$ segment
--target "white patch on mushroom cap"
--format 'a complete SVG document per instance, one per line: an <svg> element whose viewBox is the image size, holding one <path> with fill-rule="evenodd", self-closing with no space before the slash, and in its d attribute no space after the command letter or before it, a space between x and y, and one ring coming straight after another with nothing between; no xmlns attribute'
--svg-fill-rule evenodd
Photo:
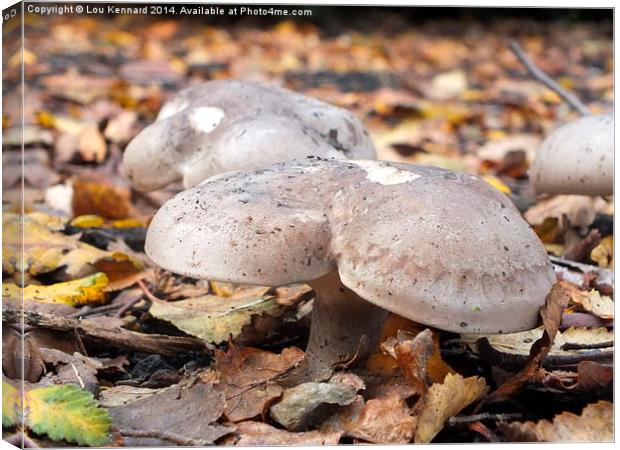
<svg viewBox="0 0 620 450"><path fill-rule="evenodd" d="M359 161L348 161L364 169L367 173L366 178L372 182L384 185L395 185L410 182L421 177L421 175L386 165L376 161L364 160Z"/></svg>
<svg viewBox="0 0 620 450"><path fill-rule="evenodd" d="M201 132L208 133L214 130L225 117L225 113L221 108L213 107L195 107L188 114L188 119L192 128Z"/></svg>
<svg viewBox="0 0 620 450"><path fill-rule="evenodd" d="M185 100L180 101L176 100L172 100L164 105L161 109L157 116L157 120L163 120L168 118L187 108L189 105L189 101Z"/></svg>

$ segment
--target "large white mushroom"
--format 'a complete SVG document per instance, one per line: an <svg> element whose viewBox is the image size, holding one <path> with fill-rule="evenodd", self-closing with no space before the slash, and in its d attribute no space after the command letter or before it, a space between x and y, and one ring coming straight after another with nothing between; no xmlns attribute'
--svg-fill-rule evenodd
<svg viewBox="0 0 620 450"><path fill-rule="evenodd" d="M601 114L599 115L585 115L556 129L545 139L537 153L531 169L530 177L534 188L537 193L590 195L613 195L614 125L614 119L612 114Z"/></svg>
<svg viewBox="0 0 620 450"><path fill-rule="evenodd" d="M156 214L147 233L146 252L155 263L171 271L193 277L249 284L282 285L307 281L316 291L306 362L310 379L326 379L336 364L366 355L375 343L387 311L433 327L456 332L499 333L530 329L536 325L538 312L554 280L553 270L542 244L507 197L477 177L437 168L373 161L344 161L311 158L277 164L262 169L221 174L170 199Z"/></svg>
<svg viewBox="0 0 620 450"><path fill-rule="evenodd" d="M123 171L137 190L146 191L157 189L180 179L186 188L196 185L210 176L227 171L251 169L274 163L313 155L327 158L350 159L372 159L376 157L375 149L362 123L349 111L282 88L237 80L223 80L209 82L185 89L163 106L155 122L144 129L128 144L123 156Z"/></svg>

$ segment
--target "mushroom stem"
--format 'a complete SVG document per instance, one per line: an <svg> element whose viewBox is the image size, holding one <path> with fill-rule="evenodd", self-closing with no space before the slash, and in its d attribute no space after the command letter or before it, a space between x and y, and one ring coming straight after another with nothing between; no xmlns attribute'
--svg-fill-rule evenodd
<svg viewBox="0 0 620 450"><path fill-rule="evenodd" d="M381 331L382 326L387 316L387 311L370 303L342 284L337 270L308 284L315 290L315 297L311 319L311 326L309 340L306 350L306 364L307 378L317 381L329 378L335 368L339 366L346 367L366 358L374 348Z"/></svg>

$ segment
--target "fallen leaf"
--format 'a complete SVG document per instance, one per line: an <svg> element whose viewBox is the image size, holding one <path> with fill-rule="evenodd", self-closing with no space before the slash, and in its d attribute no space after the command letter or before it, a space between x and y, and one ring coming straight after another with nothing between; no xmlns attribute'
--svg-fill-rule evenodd
<svg viewBox="0 0 620 450"><path fill-rule="evenodd" d="M279 354L257 349L232 345L227 352L216 350L215 355L215 367L226 398L226 405L225 414L228 419L235 422L256 417L261 414L268 403L279 396L282 390L273 383L277 377L285 373L298 364L303 359L303 352L296 348L286 348Z"/></svg>
<svg viewBox="0 0 620 450"><path fill-rule="evenodd" d="M11 427L17 424L19 420L19 416L22 409L22 401L20 393L20 390L17 389L3 378L2 383L2 427Z"/></svg>
<svg viewBox="0 0 620 450"><path fill-rule="evenodd" d="M290 431L299 431L306 430L318 424L335 412L338 406L344 406L350 404L355 400L357 389L352 386L344 384L307 382L298 385L283 392L281 400L269 408L271 417Z"/></svg>
<svg viewBox="0 0 620 450"><path fill-rule="evenodd" d="M142 265L137 261L129 259L127 255L117 252L104 251L79 241L77 236L68 236L50 229L41 223L41 219L28 214L23 217L23 234L27 237L22 254L21 236L22 228L22 221L19 215L3 213L3 271L9 274L19 273L23 270L32 275L46 273L64 267L68 275L72 277L84 276L94 271L92 265L103 261L133 267L133 271L141 269Z"/></svg>
<svg viewBox="0 0 620 450"><path fill-rule="evenodd" d="M593 361L585 360L579 363L577 367L577 372L561 370L548 371L544 369L539 369L531 380L541 385L558 391L584 393L595 393L610 387L613 380L613 367L605 365Z"/></svg>
<svg viewBox="0 0 620 450"><path fill-rule="evenodd" d="M251 323L254 316L267 315L273 317L280 317L290 306L283 306L278 300L277 291L273 294L267 294L270 288L259 288L264 294L256 296L256 291L251 291L244 293L252 296L222 297L214 295L207 295L174 302L153 301L150 312L154 317L170 322L182 331L210 342L219 343L226 341L232 335L234 339ZM293 298L301 299L304 294L310 291L310 288L304 285L299 285Z"/></svg>
<svg viewBox="0 0 620 450"><path fill-rule="evenodd" d="M226 405L224 395L214 388L213 384L198 382L191 387L187 388L175 386L161 390L154 394L139 398L126 404L109 407L109 412L115 426L120 429L143 430L170 430L187 438L198 440L205 445L210 444L235 429L215 423L222 414Z"/></svg>
<svg viewBox="0 0 620 450"><path fill-rule="evenodd" d="M571 301L568 305L577 306L578 310L589 312L603 319L614 319L614 308L615 302L608 296L602 296L598 290L583 291L573 284L566 282L565 286L570 293L571 297Z"/></svg>
<svg viewBox="0 0 620 450"><path fill-rule="evenodd" d="M3 129L3 134L2 139L3 145L12 146L21 146L22 144L26 146L36 144L52 145L54 140L52 133L48 130L38 125L31 125L17 126L6 129Z"/></svg>
<svg viewBox="0 0 620 450"><path fill-rule="evenodd" d="M325 445L335 445L339 443L342 433L340 432L332 432L324 433L319 431L299 432L291 432L275 428L265 423L250 421L236 423L237 429L233 437L224 442L224 445L249 446L279 446L283 445L298 446Z"/></svg>
<svg viewBox="0 0 620 450"><path fill-rule="evenodd" d="M448 374L442 384L435 383L429 389L418 416L418 424L415 433L415 443L429 443L443 427L447 419L458 414L464 408L480 398L487 392L488 388L483 378L477 377L464 378L459 374Z"/></svg>
<svg viewBox="0 0 620 450"><path fill-rule="evenodd" d="M372 399L365 403L362 396L358 395L355 401L327 420L320 429L327 431L343 431L345 436L377 444L405 444L410 442L413 438L417 423L417 418L412 416L411 410L399 395L391 394L381 398Z"/></svg>
<svg viewBox="0 0 620 450"><path fill-rule="evenodd" d="M456 97L466 90L468 86L467 77L464 71L459 69L441 73L432 78L430 88L427 93L429 98L443 100Z"/></svg>
<svg viewBox="0 0 620 450"><path fill-rule="evenodd" d="M91 74L83 75L74 70L68 70L66 73L47 76L41 79L41 83L45 86L56 96L77 102L83 104L88 104L101 97L107 96L116 82L113 78L96 77Z"/></svg>
<svg viewBox="0 0 620 450"><path fill-rule="evenodd" d="M525 219L532 225L538 225L543 223L547 218L555 218L562 222L565 216L569 223L575 227L584 229L590 226L594 220L597 213L604 211L607 207L608 203L600 197L593 197L573 195L558 195L548 199L540 200L537 204L526 211L524 215Z"/></svg>
<svg viewBox="0 0 620 450"><path fill-rule="evenodd" d="M20 187L22 174L22 163L23 165L24 185L39 189L44 189L58 182L60 177L55 171L50 168L49 156L45 150L41 149L30 149L22 152L4 151L2 154L2 160L3 172L2 183L3 189L7 190L13 187Z"/></svg>
<svg viewBox="0 0 620 450"><path fill-rule="evenodd" d="M136 111L124 110L108 122L103 134L105 138L119 145L123 145L130 141L138 131L135 126L137 121L138 116Z"/></svg>
<svg viewBox="0 0 620 450"><path fill-rule="evenodd" d="M105 159L107 151L107 146L105 140L98 127L97 124L89 124L91 125L85 126L79 138L78 149L81 159L87 162L93 162L100 163Z"/></svg>
<svg viewBox="0 0 620 450"><path fill-rule="evenodd" d="M16 380L22 379L32 383L38 382L45 369L43 357L37 345L32 338L30 333L25 335L18 331L9 327L3 327L2 332L2 368L3 372L8 378Z"/></svg>
<svg viewBox="0 0 620 450"><path fill-rule="evenodd" d="M555 337L554 342L542 362L545 367L556 367L569 364L576 364L581 360L593 358L602 359L613 356L613 333L604 327L588 329L571 327L563 332L558 332ZM542 337L545 329L540 327L536 329L524 332L498 335L488 335L482 338L478 337L475 347L482 358L490 364L497 365L507 370L516 370L523 366L527 360L533 343ZM471 339L473 335L466 338Z"/></svg>
<svg viewBox="0 0 620 450"><path fill-rule="evenodd" d="M597 263L599 267L609 268L613 269L613 236L608 236L603 238L600 244L591 251L590 257L593 261Z"/></svg>
<svg viewBox="0 0 620 450"><path fill-rule="evenodd" d="M407 340L399 342L394 345L394 355L405 378L416 390L419 396L423 398L427 391L428 386L427 381L427 369L428 361L432 354L434 349L434 345L432 333L429 329L425 329L411 340Z"/></svg>
<svg viewBox="0 0 620 450"><path fill-rule="evenodd" d="M562 314L570 298L570 295L565 287L566 282L561 281L554 284L546 298L545 305L541 308L540 313L543 323L544 330L542 336L532 344L525 367L510 379L501 385L494 391L484 399L484 403L490 403L496 401L502 400L519 391L541 366L543 361L548 354L554 342L562 319ZM480 403L478 406L479 409L483 403Z"/></svg>
<svg viewBox="0 0 620 450"><path fill-rule="evenodd" d="M135 213L131 204L131 196L129 187L114 184L77 179L73 181L74 193L72 203L73 212L75 216L94 214L109 219L123 219L131 217Z"/></svg>
<svg viewBox="0 0 620 450"><path fill-rule="evenodd" d="M109 441L109 432L111 424L110 418L106 410L98 406L91 393L70 384L65 385L49 386L26 390L25 395L26 425L36 433L41 434L47 434L51 439L56 441L63 440L89 446L103 446Z"/></svg>
<svg viewBox="0 0 620 450"><path fill-rule="evenodd" d="M528 421L522 422L501 423L498 429L512 441L523 442L614 442L614 409L612 403L605 401L597 401L599 402L587 405L579 415L568 412L564 412L555 416L552 421L544 420L537 422Z"/></svg>
<svg viewBox="0 0 620 450"><path fill-rule="evenodd" d="M108 283L108 279L105 273L96 273L96 274L83 278L66 282L58 283L46 286L40 285L29 285L23 288L11 283L3 283L3 299L7 297L17 299L23 296L24 300L31 300L46 303L61 303L76 307L86 304L96 304L106 302L106 297L104 290Z"/></svg>

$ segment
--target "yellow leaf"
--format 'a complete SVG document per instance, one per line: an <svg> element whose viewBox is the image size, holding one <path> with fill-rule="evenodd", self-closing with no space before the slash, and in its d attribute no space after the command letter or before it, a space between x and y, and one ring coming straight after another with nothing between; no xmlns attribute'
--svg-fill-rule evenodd
<svg viewBox="0 0 620 450"><path fill-rule="evenodd" d="M415 443L429 443L443 427L446 420L460 412L464 408L484 395L488 388L483 377L474 377L464 378L459 374L448 374L445 378L443 384L433 384L428 391L418 418L418 424L415 435Z"/></svg>
<svg viewBox="0 0 620 450"><path fill-rule="evenodd" d="M134 228L145 227L145 223L142 221L138 219L133 218L129 218L127 219L123 219L115 220L111 222L112 227L117 228Z"/></svg>
<svg viewBox="0 0 620 450"><path fill-rule="evenodd" d="M2 423L3 427L10 427L18 423L18 412L21 408L20 392L12 385L4 380L2 382Z"/></svg>
<svg viewBox="0 0 620 450"><path fill-rule="evenodd" d="M23 290L24 300L31 300L43 303L59 303L77 307L85 304L102 303L107 299L104 290L108 283L108 277L103 273L97 273L91 276L67 282L57 283L49 286L35 285L26 286ZM3 298L20 298L22 290L20 287L12 283L3 283Z"/></svg>
<svg viewBox="0 0 620 450"><path fill-rule="evenodd" d="M41 387L26 391L25 395L26 425L38 434L46 434L53 440L64 440L90 446L98 446L105 445L109 439L109 432L111 421L107 411L99 407L90 392L82 390L74 385L67 384Z"/></svg>
<svg viewBox="0 0 620 450"><path fill-rule="evenodd" d="M38 111L36 114L36 119L37 123L43 127L48 128L53 128L55 125L55 118L53 114L48 111Z"/></svg>
<svg viewBox="0 0 620 450"><path fill-rule="evenodd" d="M28 214L23 217L24 254L22 255L22 222L19 215L4 213L3 218L3 271L9 274L24 271L34 275L50 272L64 266L68 275L75 277L85 276L93 272L92 265L106 261L110 263L119 263L126 268L128 260L136 271L141 268L142 264L129 258L122 253L105 251L79 241L79 236L69 236L55 231L42 223L45 215L40 213L36 217ZM52 219L48 223L55 224Z"/></svg>
<svg viewBox="0 0 620 450"><path fill-rule="evenodd" d="M70 223L74 227L82 228L103 227L105 220L101 217L97 215L91 214L84 214L86 215L81 215L74 218Z"/></svg>
<svg viewBox="0 0 620 450"><path fill-rule="evenodd" d="M608 236L603 238L599 244L599 245L594 248L591 253L590 258L594 261L601 267L606 267L613 269L613 236Z"/></svg>
<svg viewBox="0 0 620 450"><path fill-rule="evenodd" d="M483 179L489 184L501 192L505 194L509 194L511 193L511 189L498 178L494 176L489 175L485 175L481 177Z"/></svg>
<svg viewBox="0 0 620 450"><path fill-rule="evenodd" d="M599 401L585 407L579 416L570 412L564 412L555 416L552 421L544 420L536 422L531 421L500 424L500 429L511 441L531 442L614 442L614 409L613 404L607 401Z"/></svg>

